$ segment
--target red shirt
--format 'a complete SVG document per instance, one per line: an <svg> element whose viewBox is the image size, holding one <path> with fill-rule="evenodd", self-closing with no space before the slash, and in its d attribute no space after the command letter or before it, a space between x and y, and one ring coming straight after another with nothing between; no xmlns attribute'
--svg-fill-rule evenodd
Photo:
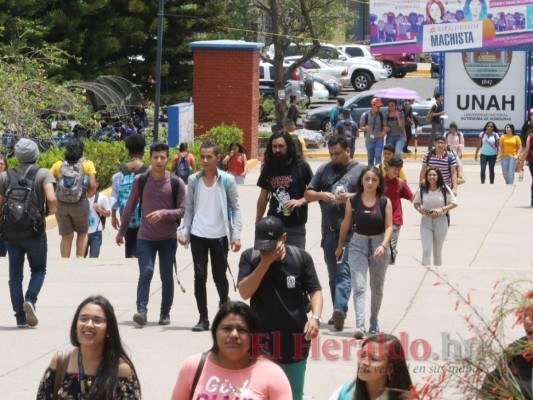
<svg viewBox="0 0 533 400"><path fill-rule="evenodd" d="M392 221L393 225L403 225L403 213L401 203L401 199L412 200L413 194L406 181L398 178L391 179L386 175L384 176L385 188L385 195L390 199L392 207L393 215L393 219Z"/></svg>

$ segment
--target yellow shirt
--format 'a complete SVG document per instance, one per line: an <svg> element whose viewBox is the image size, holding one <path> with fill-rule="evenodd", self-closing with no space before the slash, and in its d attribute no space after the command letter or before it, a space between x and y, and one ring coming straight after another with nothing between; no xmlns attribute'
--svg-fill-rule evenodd
<svg viewBox="0 0 533 400"><path fill-rule="evenodd" d="M298 136L298 138L302 148L302 151L305 152L307 151L307 149L304 138L300 136ZM294 132L287 132L292 136L296 133Z"/></svg>
<svg viewBox="0 0 533 400"><path fill-rule="evenodd" d="M499 143L502 149L501 154L502 157L513 155L514 156L520 152L521 148L521 141L519 135L514 135L510 137L506 134L499 137Z"/></svg>
<svg viewBox="0 0 533 400"><path fill-rule="evenodd" d="M85 160L81 163L84 169L84 173L85 175L96 174L96 172L95 167L93 162L89 160ZM52 166L50 170L54 177L57 178L59 173L60 168L63 163L63 160L59 160Z"/></svg>
<svg viewBox="0 0 533 400"><path fill-rule="evenodd" d="M401 180L406 181L407 181L407 179L404 171L401 167L399 176ZM383 176L387 175L386 174L386 170L385 165L381 164L380 166L382 173Z"/></svg>

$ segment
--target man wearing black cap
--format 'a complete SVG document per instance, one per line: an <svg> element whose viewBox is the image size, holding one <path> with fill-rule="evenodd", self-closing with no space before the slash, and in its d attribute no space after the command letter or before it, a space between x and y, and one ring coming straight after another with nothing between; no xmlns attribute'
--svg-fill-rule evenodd
<svg viewBox="0 0 533 400"><path fill-rule="evenodd" d="M359 128L356 122L352 120L351 114L349 109L344 108L341 112L342 114L342 119L337 122L334 129L334 134L340 134L345 136L348 141L350 150L350 158L353 159L355 150L355 142L359 135Z"/></svg>
<svg viewBox="0 0 533 400"><path fill-rule="evenodd" d="M36 142L22 137L15 146L15 156L19 163L18 167L0 173L0 210L4 213L11 203L10 197L21 191L14 186L23 186L24 181L29 186L30 181L35 196L27 208L30 215L29 209L35 207L38 213L39 226L35 226L26 233L9 227L10 221L9 213L2 215L2 230L4 236L9 228L8 237L5 237L9 260L9 284L12 307L15 313L17 327L22 328L29 326L35 326L39 323L35 311L35 304L45 278L47 262L47 239L45 229L45 202L48 215L55 214L57 204L54 189L55 179L49 170L34 166L39 156L39 152ZM23 292L23 283L24 260L25 255L27 257L31 272L29 283L25 296ZM18 226L25 226L23 218Z"/></svg>
<svg viewBox="0 0 533 400"><path fill-rule="evenodd" d="M270 216L262 219L256 223L254 248L248 249L242 253L239 264L238 286L241 297L246 300L251 297L251 307L259 314L262 324L262 332L258 345L268 349L273 358L278 359L291 384L293 399L302 399L306 362L309 352L310 340L318 335L321 320L322 302L321 288L311 256L305 250L285 244L287 236L280 218ZM312 318L308 320L306 315L303 294L309 293L311 300ZM261 339L267 339L265 343Z"/></svg>

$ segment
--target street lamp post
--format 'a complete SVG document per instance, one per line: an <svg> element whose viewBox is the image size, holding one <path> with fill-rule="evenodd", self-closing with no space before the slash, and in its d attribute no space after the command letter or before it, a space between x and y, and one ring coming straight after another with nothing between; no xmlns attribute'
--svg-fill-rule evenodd
<svg viewBox="0 0 533 400"><path fill-rule="evenodd" d="M156 66L156 83L154 118L154 123L153 138L154 142L158 141L159 116L160 102L161 78L162 47L163 26L164 6L165 0L159 0L158 20L157 37L157 43Z"/></svg>

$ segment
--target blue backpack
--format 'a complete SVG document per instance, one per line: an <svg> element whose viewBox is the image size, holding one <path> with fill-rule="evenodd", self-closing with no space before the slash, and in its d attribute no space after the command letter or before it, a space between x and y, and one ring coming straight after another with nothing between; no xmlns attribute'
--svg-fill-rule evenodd
<svg viewBox="0 0 533 400"><path fill-rule="evenodd" d="M188 183L188 179L191 172L191 169L189 163L188 164L189 153L184 154L186 155L182 155L180 154L178 155L178 159L176 163L176 175L178 175L184 182L186 184Z"/></svg>
<svg viewBox="0 0 533 400"><path fill-rule="evenodd" d="M139 171L129 170L125 164L120 164L120 170L124 176L119 188L119 195L118 199L119 205L119 210L122 217L126 204L130 195L133 181L137 173L144 173L148 168L147 164L142 166ZM139 203L137 203L136 207L132 215L128 228L139 228L141 221L141 213Z"/></svg>

